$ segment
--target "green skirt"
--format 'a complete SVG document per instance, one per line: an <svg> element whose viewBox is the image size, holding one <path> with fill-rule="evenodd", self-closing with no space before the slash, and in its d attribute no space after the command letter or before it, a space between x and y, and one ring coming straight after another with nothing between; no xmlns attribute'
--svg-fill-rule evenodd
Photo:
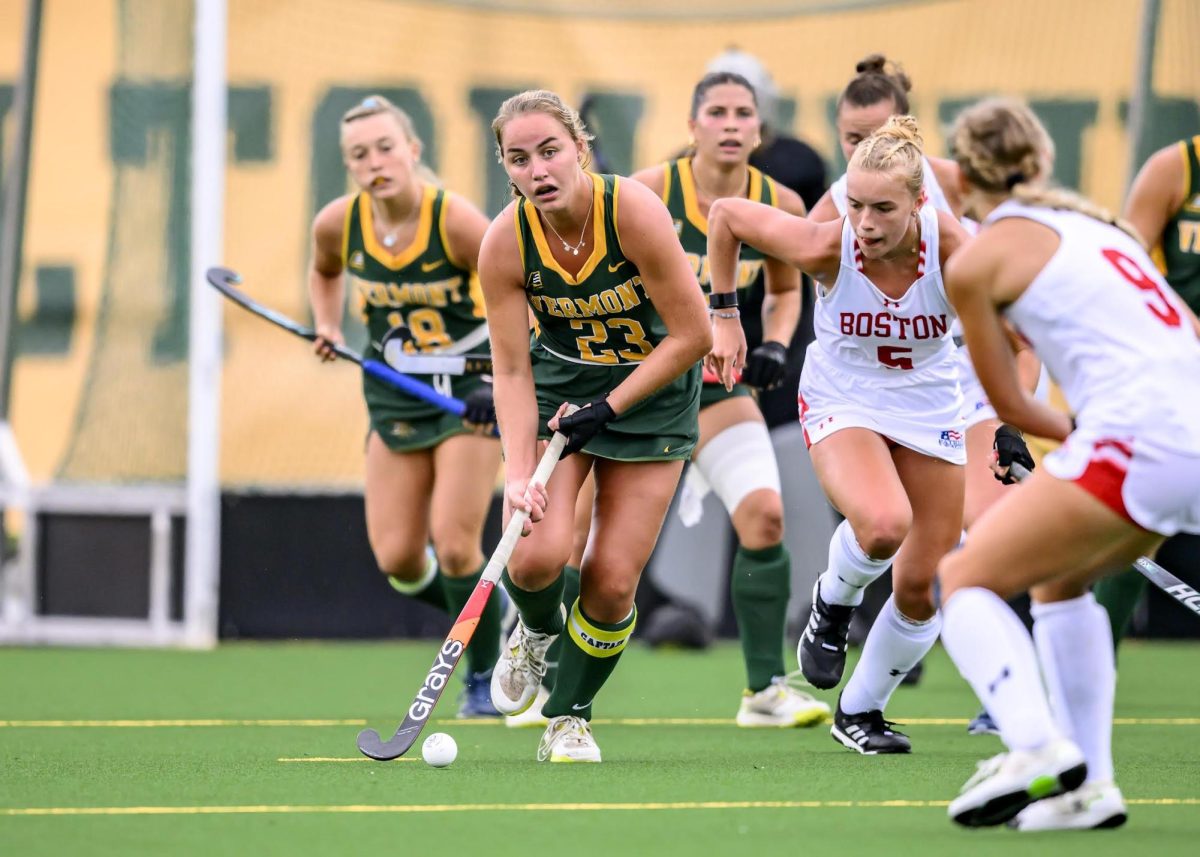
<svg viewBox="0 0 1200 857"><path fill-rule="evenodd" d="M626 412L619 415L585 445L583 452L603 458L622 461L663 461L689 459L699 437L698 417L700 405L701 368L698 364ZM585 365L562 360L534 344L530 352L539 412L539 438L549 438L552 433L546 424L564 402L582 406L609 393L635 369L635 365L611 367Z"/></svg>

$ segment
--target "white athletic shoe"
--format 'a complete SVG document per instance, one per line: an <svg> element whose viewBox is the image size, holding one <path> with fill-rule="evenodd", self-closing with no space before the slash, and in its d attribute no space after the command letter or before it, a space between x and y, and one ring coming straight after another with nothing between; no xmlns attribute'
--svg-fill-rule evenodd
<svg viewBox="0 0 1200 857"><path fill-rule="evenodd" d="M1112 781L1086 783L1074 791L1030 805L1008 824L1019 831L1072 830L1114 828L1123 825L1127 819L1127 813L1122 794Z"/></svg>
<svg viewBox="0 0 1200 857"><path fill-rule="evenodd" d="M533 704L522 713L508 716L504 718L506 727L511 728L544 727L548 725L549 721L542 713L542 708L551 693L544 686L540 686Z"/></svg>
<svg viewBox="0 0 1200 857"><path fill-rule="evenodd" d="M736 718L737 726L747 728L773 728L808 727L824 723L831 714L830 706L790 684L790 676L775 676L767 687L758 692L744 691Z"/></svg>
<svg viewBox="0 0 1200 857"><path fill-rule="evenodd" d="M600 750L591 732L589 723L578 716L559 716L551 719L542 737L537 754L538 761L547 761L558 763L589 762L598 764L601 760Z"/></svg>
<svg viewBox="0 0 1200 857"><path fill-rule="evenodd" d="M546 671L545 653L557 635L541 634L529 630L519 619L493 670L491 685L492 702L496 709L506 715L520 714L532 706Z"/></svg>
<svg viewBox="0 0 1200 857"><path fill-rule="evenodd" d="M1020 750L1003 753L979 763L976 772L963 786L960 795L950 803L948 813L955 822L970 827L1000 825L1013 818L1030 804L1078 788L1086 779L1086 763L1080 749L1068 739L1058 738L1035 750Z"/></svg>

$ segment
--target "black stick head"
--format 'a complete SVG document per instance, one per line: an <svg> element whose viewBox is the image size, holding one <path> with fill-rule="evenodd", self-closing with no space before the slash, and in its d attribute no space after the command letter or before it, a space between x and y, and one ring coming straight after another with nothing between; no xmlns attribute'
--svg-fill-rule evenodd
<svg viewBox="0 0 1200 857"><path fill-rule="evenodd" d="M360 732L357 739L357 746L361 753L370 758L381 761L389 761L403 756L412 746L420 733L419 728L405 730L401 728L391 740L384 741L376 730L368 728Z"/></svg>

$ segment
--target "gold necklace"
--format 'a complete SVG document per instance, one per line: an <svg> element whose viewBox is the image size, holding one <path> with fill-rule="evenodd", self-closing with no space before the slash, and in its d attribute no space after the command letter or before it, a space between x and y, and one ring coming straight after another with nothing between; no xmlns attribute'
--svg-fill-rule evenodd
<svg viewBox="0 0 1200 857"><path fill-rule="evenodd" d="M563 245L565 251L570 252L578 256L585 239L588 225L594 204L594 186L591 197L579 241L574 245L569 244L557 231L550 222L548 218L543 213L543 219L547 225Z"/></svg>

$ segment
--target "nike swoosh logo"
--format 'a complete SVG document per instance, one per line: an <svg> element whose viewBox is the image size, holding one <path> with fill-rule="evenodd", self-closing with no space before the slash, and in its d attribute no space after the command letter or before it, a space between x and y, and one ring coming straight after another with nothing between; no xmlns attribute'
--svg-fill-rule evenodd
<svg viewBox="0 0 1200 857"><path fill-rule="evenodd" d="M432 271L444 264L445 260L441 259L431 263L422 263L421 266L422 271L427 273Z"/></svg>
<svg viewBox="0 0 1200 857"><path fill-rule="evenodd" d="M571 709L579 711L586 710L591 704L591 700L589 702L581 705L579 704L573 704Z"/></svg>
<svg viewBox="0 0 1200 857"><path fill-rule="evenodd" d="M609 272L615 272L625 264L627 260L623 260L615 265L609 264L608 269Z"/></svg>

